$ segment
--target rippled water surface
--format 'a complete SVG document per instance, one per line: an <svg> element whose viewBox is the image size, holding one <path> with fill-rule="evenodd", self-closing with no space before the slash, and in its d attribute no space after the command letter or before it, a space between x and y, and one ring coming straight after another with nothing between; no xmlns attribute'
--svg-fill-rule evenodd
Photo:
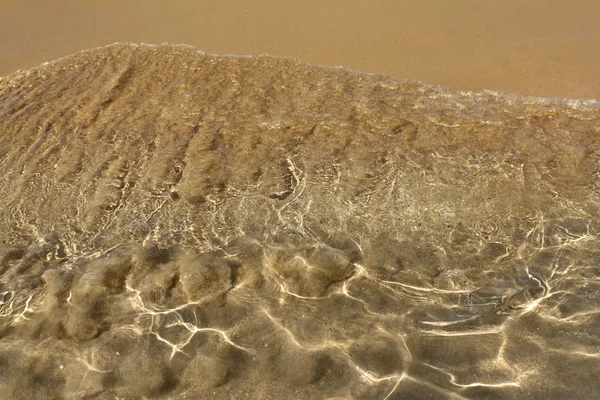
<svg viewBox="0 0 600 400"><path fill-rule="evenodd" d="M121 45L85 52L0 79L0 393L6 399L283 399L590 399L600 396L600 245L599 240L600 105L592 101L563 101L485 93L453 93L435 86L270 57L208 56L190 47Z"/></svg>

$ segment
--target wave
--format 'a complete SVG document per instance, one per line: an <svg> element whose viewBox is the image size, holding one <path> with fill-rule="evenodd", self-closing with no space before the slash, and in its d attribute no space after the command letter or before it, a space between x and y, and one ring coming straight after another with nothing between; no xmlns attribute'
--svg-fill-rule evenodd
<svg viewBox="0 0 600 400"><path fill-rule="evenodd" d="M547 398L592 397L600 391L594 372L597 359L598 226L600 106L596 101L535 98L495 93L454 93L440 87L337 68L314 66L291 58L208 55L189 46L116 44L68 56L0 79L0 357L4 377L0 385L7 398L239 398L499 398Z"/></svg>

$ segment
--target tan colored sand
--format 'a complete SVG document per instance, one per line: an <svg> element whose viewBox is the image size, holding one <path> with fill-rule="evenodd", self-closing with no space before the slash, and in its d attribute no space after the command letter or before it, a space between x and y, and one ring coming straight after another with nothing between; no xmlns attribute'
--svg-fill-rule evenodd
<svg viewBox="0 0 600 400"><path fill-rule="evenodd" d="M597 21L600 10L600 2L593 0L554 1L540 0L519 1L433 0L418 1L396 0L370 1L308 0L298 1L284 0L236 1L134 0L125 2L116 0L90 1L49 0L42 2L25 2L18 0L4 0L0 14L0 76L21 68L27 68L77 51L120 41L156 43L187 43L211 53L257 54L264 53L296 57L317 64L345 66L362 71L383 73L400 78L412 78L458 90L476 90L489 89L529 95L600 99L600 86L594 85L600 72L600 32Z"/></svg>
<svg viewBox="0 0 600 400"><path fill-rule="evenodd" d="M1 400L164 399L347 399L358 400L451 399L553 400L598 398L600 385L597 374L600 336L600 178L600 104L580 101L543 101L515 96L455 94L436 87L270 57L204 56L192 47L117 45L80 54L0 79L0 396Z"/></svg>

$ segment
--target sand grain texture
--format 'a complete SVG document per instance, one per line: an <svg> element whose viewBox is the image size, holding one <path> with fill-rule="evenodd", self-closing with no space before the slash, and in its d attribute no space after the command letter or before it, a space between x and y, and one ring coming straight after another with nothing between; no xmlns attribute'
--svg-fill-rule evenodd
<svg viewBox="0 0 600 400"><path fill-rule="evenodd" d="M6 399L270 398L437 399L578 399L598 397L600 267L599 218L600 106L594 102L559 101L503 95L453 93L438 87L271 57L212 57L189 47L118 44L69 57L0 79L0 391Z"/></svg>

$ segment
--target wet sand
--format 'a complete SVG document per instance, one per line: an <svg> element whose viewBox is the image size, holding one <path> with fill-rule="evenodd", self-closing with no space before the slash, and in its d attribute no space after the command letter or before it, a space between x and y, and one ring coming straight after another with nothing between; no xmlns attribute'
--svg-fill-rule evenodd
<svg viewBox="0 0 600 400"><path fill-rule="evenodd" d="M387 74L394 77L416 79L455 90L476 91L487 89L527 95L600 100L600 87L595 83L600 75L600 33L597 28L600 2L593 0L554 1L540 0L521 1L431 0L420 1L390 0L372 2L327 0L195 1L136 0L124 2L113 0L80 2L63 0L36 2L4 0L0 14L0 75L6 75L20 68L27 68L79 51L116 42L179 43L193 45L209 53L222 54L269 54L294 57L316 64L335 66L341 65L361 71Z"/></svg>
<svg viewBox="0 0 600 400"><path fill-rule="evenodd" d="M439 87L342 69L316 67L290 59L208 56L190 47L122 45L78 54L0 79L0 393L6 399L426 399L589 399L598 397L600 255L600 180L600 106L597 102L561 101L490 93L458 94Z"/></svg>
<svg viewBox="0 0 600 400"><path fill-rule="evenodd" d="M223 1L51 1L35 4L7 0L0 13L0 105L0 397L8 399L425 399L588 399L600 397L596 368L600 357L600 241L600 103L559 98L600 99L600 38L597 27L600 3L593 1L420 1ZM120 44L77 52L122 41L186 43L197 47ZM229 54L267 54L297 58L225 56ZM365 73L315 65L346 66ZM549 98L508 95L482 89Z"/></svg>

